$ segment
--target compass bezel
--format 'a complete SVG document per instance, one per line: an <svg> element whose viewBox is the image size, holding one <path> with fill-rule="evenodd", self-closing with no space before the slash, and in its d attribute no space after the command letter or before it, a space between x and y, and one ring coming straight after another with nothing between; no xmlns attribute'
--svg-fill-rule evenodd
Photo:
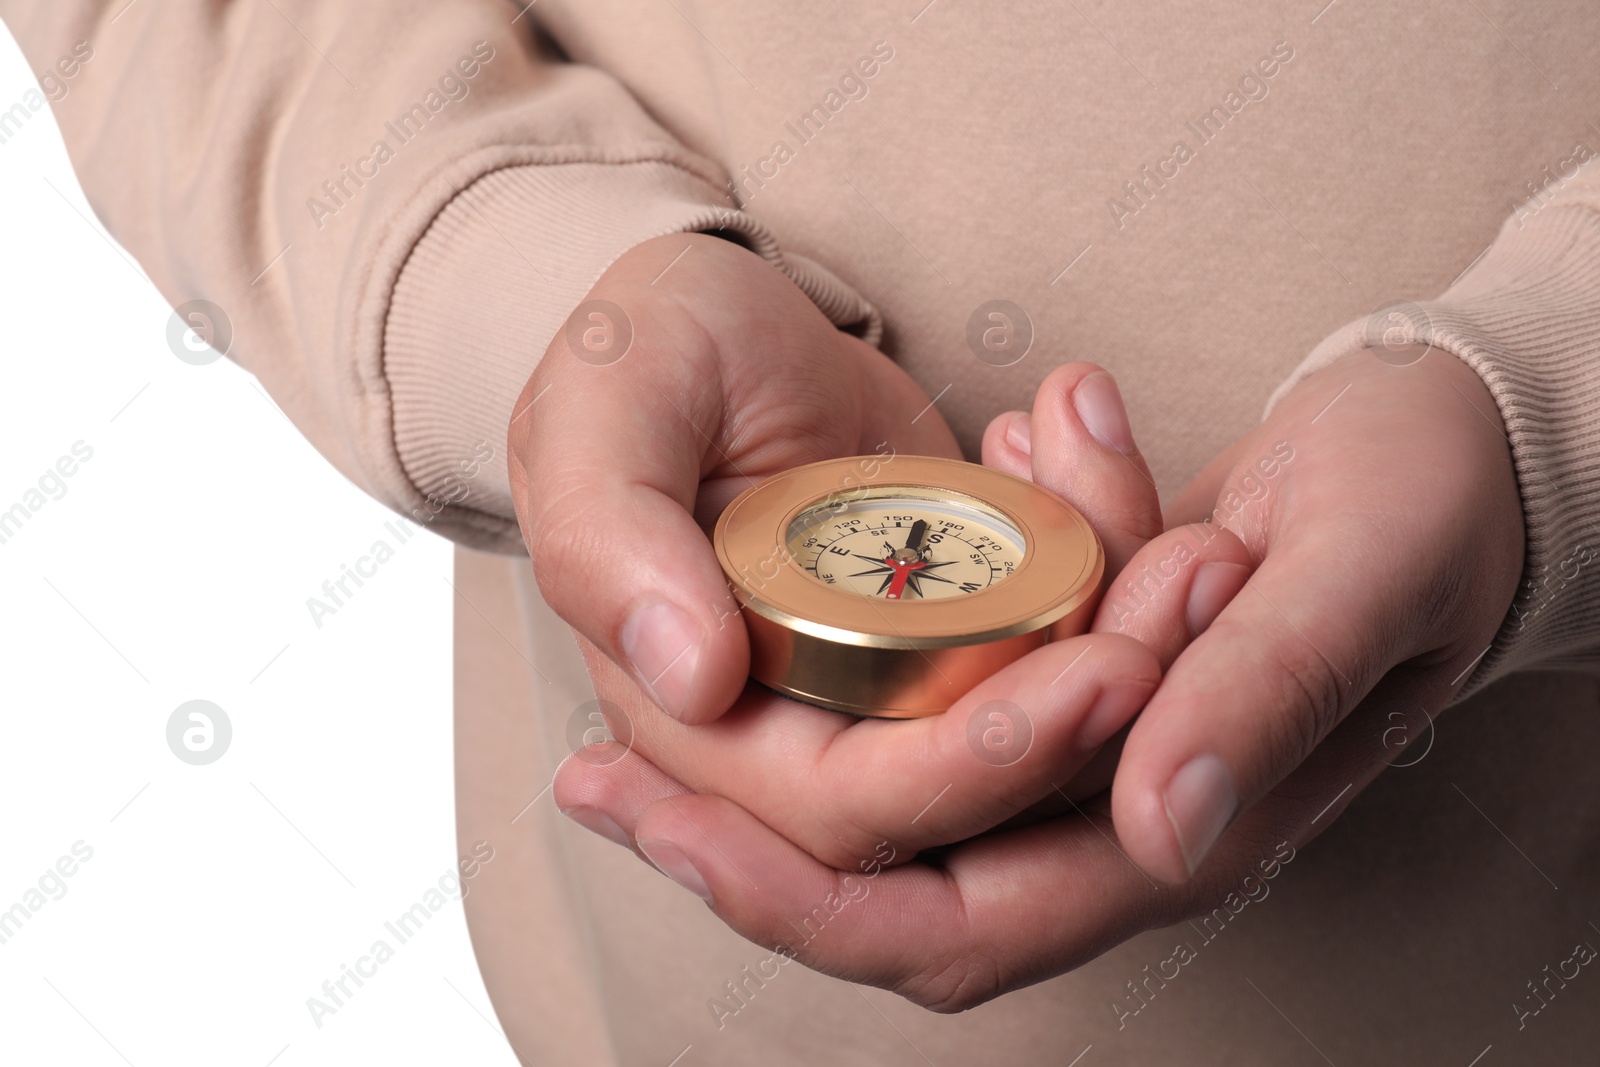
<svg viewBox="0 0 1600 1067"><path fill-rule="evenodd" d="M742 606L783 628L838 644L887 649L933 649L999 642L1048 627L1097 595L1104 565L1102 544L1084 517L1067 502L1031 482L984 466L933 457L892 455L825 460L778 474L746 490L726 508L712 537L718 557ZM831 500L859 500L912 493L973 503L1004 518L1023 538L1022 559L1010 574L972 594L932 599L881 600L822 582L806 572L789 547L788 530L801 514Z"/></svg>

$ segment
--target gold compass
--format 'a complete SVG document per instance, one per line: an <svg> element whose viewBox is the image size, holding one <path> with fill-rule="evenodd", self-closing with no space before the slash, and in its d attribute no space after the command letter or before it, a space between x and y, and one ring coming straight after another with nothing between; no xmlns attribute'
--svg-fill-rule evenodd
<svg viewBox="0 0 1600 1067"><path fill-rule="evenodd" d="M1082 515L1055 495L1023 479L971 463L929 457L877 455L824 461L781 473L746 490L721 514L713 538L719 560L741 605L751 643L751 677L780 693L815 705L865 716L906 718L941 713L975 684L1047 641L1053 623L1061 633L1085 630L1097 601L1105 561L1101 542Z"/></svg>

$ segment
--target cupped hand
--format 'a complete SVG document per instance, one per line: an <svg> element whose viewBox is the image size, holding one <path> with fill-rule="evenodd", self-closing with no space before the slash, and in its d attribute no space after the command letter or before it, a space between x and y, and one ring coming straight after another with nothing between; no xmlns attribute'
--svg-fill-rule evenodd
<svg viewBox="0 0 1600 1067"><path fill-rule="evenodd" d="M810 462L842 456L908 452L952 457L959 453L949 429L917 384L880 352L838 329L780 272L748 250L714 236L692 234L653 238L628 251L608 269L549 347L518 399L507 434L512 496L541 592L553 609L673 718L690 723L708 722L724 712L745 687L749 650L743 626L727 624L738 612L705 533L730 498L768 475Z"/></svg>
<svg viewBox="0 0 1600 1067"><path fill-rule="evenodd" d="M1169 641L1182 644L1169 589L1186 576L1192 594L1205 586L1182 560L1231 535L1242 540L1255 567L1246 585L1180 653L1126 736L1110 797L1084 803L1084 812L975 838L941 851L936 861L836 869L819 862L725 797L685 794L658 772L634 764L626 826L691 872L720 918L751 940L786 951L819 970L891 989L935 1011L959 1010L1073 968L1142 930L1168 925L1248 893L1324 828L1395 756L1386 743L1397 718L1418 731L1458 690L1504 620L1521 572L1524 535L1519 497L1500 418L1483 382L1465 364L1439 351L1353 355L1304 380L1265 420L1214 460L1169 510L1170 521L1191 521L1143 547L1113 584L1095 628L1118 632L1166 617ZM805 916L827 917L827 936L806 936ZM1030 426L1038 465L1043 426L1037 406ZM1235 584L1237 575L1213 569L1205 583Z"/></svg>

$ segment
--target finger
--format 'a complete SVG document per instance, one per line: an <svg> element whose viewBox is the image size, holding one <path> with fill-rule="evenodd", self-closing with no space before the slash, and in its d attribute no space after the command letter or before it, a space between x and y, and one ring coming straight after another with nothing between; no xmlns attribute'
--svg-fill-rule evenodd
<svg viewBox="0 0 1600 1067"><path fill-rule="evenodd" d="M1010 411L995 417L987 426L981 442L981 461L984 465L1021 478L1032 480L1031 442L1031 416L1028 412Z"/></svg>
<svg viewBox="0 0 1600 1067"><path fill-rule="evenodd" d="M639 815L651 805L667 797L690 793L688 789L627 746L613 739L598 745L586 745L559 764L552 781L552 796L561 813L588 830L626 848L634 849L632 837Z"/></svg>
<svg viewBox="0 0 1600 1067"><path fill-rule="evenodd" d="M1136 551L1163 530L1158 493L1146 463L1137 448L1122 399L1112 376L1094 363L1066 363L1048 375L1038 390L1029 424L1032 480L1067 500L1085 516L1106 545L1106 574L1118 574Z"/></svg>
<svg viewBox="0 0 1600 1067"><path fill-rule="evenodd" d="M633 746L648 760L672 768L673 777L696 792L715 792L757 812L775 829L824 862L842 864L871 843L887 838L906 854L969 837L993 827L1062 787L1147 701L1159 678L1159 667L1149 649L1122 635L1104 634L1051 643L994 674L941 715L912 720L856 720L779 698L754 685L716 722L690 727L659 717L634 722ZM621 822L626 813L607 812Z"/></svg>
<svg viewBox="0 0 1600 1067"><path fill-rule="evenodd" d="M1422 650L1409 648L1408 624L1394 605L1426 602L1409 586L1419 579L1398 567L1370 569L1354 582L1340 562L1364 552L1369 559L1383 554L1353 546L1335 527L1273 552L1211 626L1180 655L1130 733L1111 794L1116 825L1130 856L1152 875L1172 883L1189 877L1233 818L1300 765L1391 665Z"/></svg>
<svg viewBox="0 0 1600 1067"><path fill-rule="evenodd" d="M1152 884L1118 852L1101 814L1096 822L1074 816L952 847L939 867L917 862L891 866L901 856L890 841L878 842L839 870L823 865L725 798L687 795L656 803L639 818L639 846L665 874L709 903L716 914L740 935L825 973L890 989L928 1009L953 1013L1080 964L1146 926L1158 924L1183 906L1185 894Z"/></svg>
<svg viewBox="0 0 1600 1067"><path fill-rule="evenodd" d="M1060 784L1054 792L1026 809L996 825L989 833L1029 826L1064 815L1081 812L1085 802L1101 803L1102 798L1097 795L1108 792L1113 782L1115 769L1131 722L1103 744L1088 761L1074 773L1069 781Z"/></svg>
<svg viewBox="0 0 1600 1067"><path fill-rule="evenodd" d="M815 785L822 795L839 797L851 821L832 835L841 847L812 853L837 864L876 840L887 839L906 852L962 840L990 829L1042 799L1058 794L1106 741L1133 719L1154 691L1161 673L1148 648L1118 635L1097 635L1052 642L986 679L943 714L917 720L864 722L842 733L827 750Z"/></svg>
<svg viewBox="0 0 1600 1067"><path fill-rule="evenodd" d="M1244 585L1255 566L1247 547L1228 529L1207 523L1198 523L1170 530L1144 545L1109 584L1097 611L1092 631L1121 633L1141 641L1155 652L1163 670L1168 669L1187 645L1205 631Z"/></svg>
<svg viewBox="0 0 1600 1067"><path fill-rule="evenodd" d="M1255 567L1247 549L1231 531L1206 523L1168 531L1142 548L1106 590L1091 631L1120 633L1140 641L1154 652L1162 670L1168 669L1185 647L1207 627L1242 588ZM1026 825L1069 811L1074 803L1111 787L1129 727L1122 728L1062 786L1058 796L1049 796L1003 826Z"/></svg>

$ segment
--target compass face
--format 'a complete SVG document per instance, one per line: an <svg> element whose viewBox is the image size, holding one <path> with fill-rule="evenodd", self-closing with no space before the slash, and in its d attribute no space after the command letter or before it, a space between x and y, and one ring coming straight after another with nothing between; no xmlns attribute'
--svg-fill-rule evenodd
<svg viewBox="0 0 1600 1067"><path fill-rule="evenodd" d="M1023 535L997 511L961 494L903 486L878 486L868 495L856 490L822 502L799 514L786 531L789 553L808 574L821 583L869 597L910 602L974 595L1008 578L1022 561L1026 547Z"/></svg>

